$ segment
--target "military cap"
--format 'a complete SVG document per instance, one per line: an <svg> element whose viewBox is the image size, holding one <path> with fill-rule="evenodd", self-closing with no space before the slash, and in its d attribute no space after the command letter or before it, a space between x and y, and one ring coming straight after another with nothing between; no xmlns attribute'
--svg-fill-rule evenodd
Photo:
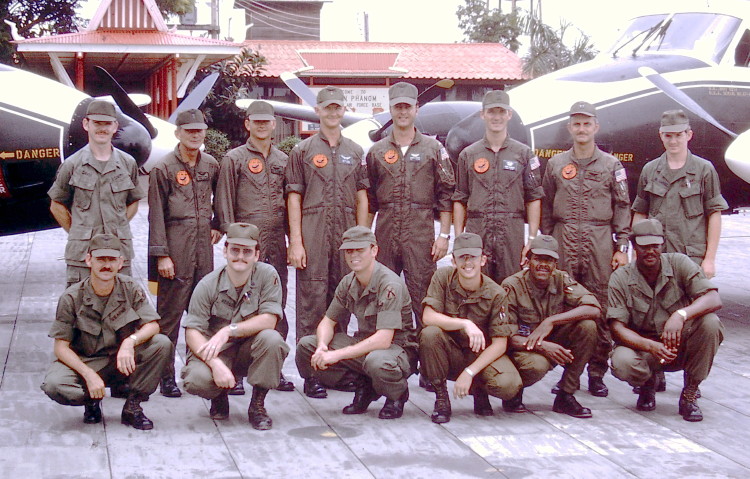
<svg viewBox="0 0 750 479"><path fill-rule="evenodd" d="M591 117L596 117L597 115L596 108L591 104L587 102L583 101L578 101L572 105L569 112L569 116L578 115L583 115Z"/></svg>
<svg viewBox="0 0 750 479"><path fill-rule="evenodd" d="M414 85L406 82L399 82L389 87L389 101L390 107L400 103L405 103L413 106L417 104L418 90Z"/></svg>
<svg viewBox="0 0 750 479"><path fill-rule="evenodd" d="M482 105L482 109L485 110L496 107L500 107L506 110L510 110L510 102L508 94L504 91L500 90L493 90L486 93L483 98Z"/></svg>
<svg viewBox="0 0 750 479"><path fill-rule="evenodd" d="M89 252L92 257L120 257L122 246L118 237L112 234L97 234L90 240L89 247Z"/></svg>
<svg viewBox="0 0 750 479"><path fill-rule="evenodd" d="M113 104L102 100L93 100L87 105L86 117L95 121L116 121L116 111Z"/></svg>
<svg viewBox="0 0 750 479"><path fill-rule="evenodd" d="M186 130L207 129L208 127L205 121L204 116L200 110L196 109L189 109L180 112L177 117L176 121L176 125Z"/></svg>
<svg viewBox="0 0 750 479"><path fill-rule="evenodd" d="M550 256L556 259L559 259L558 248L558 242L554 237L547 235L539 235L530 241L530 251L537 255L543 255Z"/></svg>
<svg viewBox="0 0 750 479"><path fill-rule="evenodd" d="M634 242L642 246L656 244L664 244L664 239L663 226L659 220L655 218L651 218L635 223L632 228L632 232L631 236Z"/></svg>
<svg viewBox="0 0 750 479"><path fill-rule="evenodd" d="M250 120L263 121L270 121L274 120L274 108L270 103L260 100L251 102L246 111L246 118Z"/></svg>
<svg viewBox="0 0 750 479"><path fill-rule="evenodd" d="M225 242L247 246L254 246L258 244L259 230L257 226L247 223L231 223L227 229L227 238Z"/></svg>
<svg viewBox="0 0 750 479"><path fill-rule="evenodd" d="M454 257L459 257L464 255L481 256L483 251L483 243L481 237L474 233L465 232L458 235L455 239L452 253Z"/></svg>
<svg viewBox="0 0 750 479"><path fill-rule="evenodd" d="M342 243L339 250L348 250L364 248L368 246L377 244L375 235L369 228L362 226L354 226L345 231L342 237Z"/></svg>
<svg viewBox="0 0 750 479"><path fill-rule="evenodd" d="M327 86L320 90L317 95L317 106L323 108L331 104L336 104L341 106L345 106L345 97L343 92L340 88L332 86Z"/></svg>
<svg viewBox="0 0 750 479"><path fill-rule="evenodd" d="M690 127L688 118L683 110L669 110L662 113L660 132L682 132L688 130Z"/></svg>

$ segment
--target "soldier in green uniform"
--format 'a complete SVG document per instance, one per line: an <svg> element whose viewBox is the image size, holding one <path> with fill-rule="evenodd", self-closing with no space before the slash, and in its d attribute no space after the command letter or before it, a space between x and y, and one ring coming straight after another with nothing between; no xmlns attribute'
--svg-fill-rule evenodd
<svg viewBox="0 0 750 479"><path fill-rule="evenodd" d="M594 350L596 342L596 318L601 315L601 308L595 296L574 280L565 272L557 269L558 243L552 236L540 235L531 241L528 256L528 268L509 277L500 285L507 290L505 305L509 321L518 325L518 331L510 340L510 356L522 378L524 388L534 384L556 365L561 365L564 369L559 390L553 404L553 411L579 418L591 418L591 410L580 405L574 396L580 385L580 376ZM515 400L520 403L521 397Z"/></svg>
<svg viewBox="0 0 750 479"><path fill-rule="evenodd" d="M529 147L508 136L508 124L512 116L508 95L503 91L495 90L484 94L481 116L485 123L485 138L465 148L460 154L456 171L456 185L453 201L454 230L457 235L465 230L482 236L485 253L488 258L485 273L498 283L519 270L528 250L524 240L524 217L529 224L529 240L536 236L540 223L542 189L540 175L540 162Z"/></svg>
<svg viewBox="0 0 750 479"><path fill-rule="evenodd" d="M462 398L469 394L474 395L474 413L481 415L492 415L493 411L489 402L488 393L503 400L504 409L511 412L525 412L521 401L513 402L523 387L518 371L506 354L509 337L517 331L517 325L509 323L503 309L504 290L489 277L480 272L487 259L482 253L482 239L474 233L462 233L455 239L453 253L453 266L438 269L433 276L426 296L423 301L424 309L423 321L425 326L420 333L420 361L423 373L435 388L436 400L431 418L434 423L446 423L453 413L445 379L455 380L454 398Z"/></svg>
<svg viewBox="0 0 750 479"><path fill-rule="evenodd" d="M357 225L344 232L341 247L351 272L343 278L336 289L334 298L317 328L315 335L303 337L297 345L296 363L301 375L307 382L322 383L330 387L340 381L347 371L353 371L360 375L353 402L342 410L344 414L364 414L370 404L382 395L386 396L386 401L378 416L382 419L400 418L409 395L407 379L416 369L416 344L409 296L403 280L375 259L378 252L375 236L369 228ZM352 337L346 334L352 313L357 319L357 330ZM326 397L322 394L314 397Z"/></svg>
<svg viewBox="0 0 750 479"><path fill-rule="evenodd" d="M626 173L620 161L599 149L594 140L599 128L596 109L590 103L579 101L571 105L567 127L573 141L571 150L553 156L547 164L543 180L544 198L542 205L542 231L555 237L560 247L559 267L594 294L601 305L607 305L607 285L612 271L627 263L628 241L630 229L630 206ZM598 318L597 348L588 365L589 390L592 395L602 397L607 396L608 390L603 380L608 368L608 360L611 349L611 337L604 318Z"/></svg>
<svg viewBox="0 0 750 479"><path fill-rule="evenodd" d="M278 387L281 368L290 348L274 328L282 313L282 296L280 280L273 266L259 261L259 230L254 224L234 223L227 228L227 236L223 251L227 264L204 277L197 286L192 296L187 317L184 322L186 342L190 350L182 375L186 391L211 400L210 417L219 420L227 419L229 414L228 391L235 386L236 378L246 376L248 383L253 386L252 396L248 410L248 418L253 428L260 430L272 429L272 421L265 408L265 400L268 390Z"/></svg>
<svg viewBox="0 0 750 479"><path fill-rule="evenodd" d="M647 219L633 225L632 240L637 257L635 262L612 273L609 285L609 304L607 315L617 345L611 356L613 375L633 386L641 386L636 406L641 411L655 410L655 384L657 371L684 371L684 384L679 401L679 413L686 421L697 422L703 419L702 411L697 404L698 386L708 375L719 346L723 339L724 328L715 312L723 306L717 289L694 262L681 253L662 253L666 238L662 225L657 219Z"/></svg>
<svg viewBox="0 0 750 479"><path fill-rule="evenodd" d="M50 211L55 219L68 234L68 240L65 249L67 287L89 276L90 269L85 262L89 241L97 234L104 233L117 235L123 246L123 267L121 273L131 275L130 263L134 255L129 221L137 214L139 200L146 195L138 186L137 164L130 155L112 146L112 139L118 127L114 105L105 101L95 100L88 105L86 117L82 120L84 129L88 132L88 144L65 160L58 170L55 180L48 193L51 199Z"/></svg>
<svg viewBox="0 0 750 479"><path fill-rule="evenodd" d="M48 334L55 340L54 349L56 359L47 372L41 388L51 398L62 405L85 406L83 422L89 424L102 422L100 403L105 394L105 387L114 384L128 383L129 391L121 415L121 423L143 430L153 429L153 423L143 412L140 403L155 391L165 366L172 354L172 344L167 337L159 333L158 316L141 288L128 276L117 274L124 261L124 248L116 235L100 234L92 238L85 259L91 270L90 276L66 289L59 301L55 320Z"/></svg>
<svg viewBox="0 0 750 479"><path fill-rule="evenodd" d="M168 336L176 348L182 315L187 310L192 293L199 280L213 270L213 245L221 238L212 203L212 198L216 190L219 168L218 162L209 154L201 152L200 148L204 141L207 127L202 113L195 108L178 113L175 134L179 141L174 151L166 155L149 173L149 255L157 258L158 284L157 305L162 333ZM175 381L174 355L165 369L160 386L161 394L167 397L181 397L181 392Z"/></svg>

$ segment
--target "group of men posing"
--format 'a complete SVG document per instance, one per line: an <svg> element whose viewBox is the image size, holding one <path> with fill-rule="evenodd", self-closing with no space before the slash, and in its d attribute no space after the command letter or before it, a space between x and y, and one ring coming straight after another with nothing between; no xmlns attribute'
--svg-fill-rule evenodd
<svg viewBox="0 0 750 479"><path fill-rule="evenodd" d="M341 88L323 87L316 97L321 131L296 145L288 157L272 145L275 112L269 103L257 100L248 107L244 121L248 142L228 152L220 163L200 149L207 126L200 110L182 111L176 119L178 146L149 173L149 255L157 258L158 288L156 312L128 273L133 251L129 223L141 198L134 159L110 145L117 123L113 105L92 100L83 123L90 143L63 163L49 192L54 216L69 235L65 253L68 287L61 298L51 332L56 358L41 388L60 404L84 405L84 423L101 422L100 401L109 385L112 396L126 398L121 422L142 430L154 427L139 405L160 385L163 396L180 397L173 367L181 317L189 352L181 374L185 390L210 400L210 418L227 419L229 412L228 394L244 394L243 377L253 387L247 418L256 430L273 427L263 401L270 389L294 390L280 371L287 353L287 263L296 268L296 361L306 396L324 399L328 387L355 392L343 414L362 414L381 396L386 396L379 418L400 418L409 396L407 378L420 368L420 384L436 393L432 422L447 423L452 413L447 381L454 380L453 398L473 396L475 414L493 415L489 395L500 398L504 411L524 413L523 392L558 364L565 370L555 389L554 411L581 418L592 416L574 397L587 363L589 392L597 397L609 394L603 380L610 358L612 374L638 388L637 410L653 411L663 371L685 371L678 411L686 421L701 421L698 384L707 377L724 331L715 312L722 304L712 282L722 212L726 207L712 163L691 154L687 145L693 134L687 117L680 109L664 112L659 133L667 151L644 167L631 208L625 171L619 161L596 146L597 112L589 102L575 102L567 125L574 147L549 159L543 179L540 161L529 147L507 136L512 112L506 92L490 91L483 98L481 116L486 126L484 138L464 149L454 165L439 142L415 129L418 88L402 81L388 89L393 129L364 155L361 147L340 133L346 102ZM225 233L225 266L213 270L213 247ZM436 269L436 262L448 253L451 223L455 233L451 266ZM628 264L628 247L632 241L636 259Z"/></svg>

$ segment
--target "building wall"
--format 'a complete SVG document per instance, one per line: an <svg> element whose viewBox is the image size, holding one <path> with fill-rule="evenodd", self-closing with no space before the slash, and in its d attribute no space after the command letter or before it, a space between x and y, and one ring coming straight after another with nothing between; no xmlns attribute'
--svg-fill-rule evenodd
<svg viewBox="0 0 750 479"><path fill-rule="evenodd" d="M308 1L236 0L235 5L246 9L246 24L253 26L247 29L246 40L255 39L286 40L320 40L320 12L324 2Z"/></svg>

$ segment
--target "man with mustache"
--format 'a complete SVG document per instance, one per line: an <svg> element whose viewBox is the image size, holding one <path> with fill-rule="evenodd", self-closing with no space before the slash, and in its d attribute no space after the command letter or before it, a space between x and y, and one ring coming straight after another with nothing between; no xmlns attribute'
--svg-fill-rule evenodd
<svg viewBox="0 0 750 479"><path fill-rule="evenodd" d="M509 322L518 325L518 332L510 338L510 356L521 377L524 387L534 384L556 365L561 365L564 369L559 390L553 404L553 411L579 418L591 418L591 410L579 404L573 395L580 387L580 376L595 348L597 331L596 319L601 313L601 308L595 296L570 277L568 273L557 269L558 243L552 236L539 235L529 243L528 268L509 277L501 284L507 291L505 306ZM523 389L512 402L522 404Z"/></svg>
<svg viewBox="0 0 750 479"><path fill-rule="evenodd" d="M138 185L137 163L129 154L113 147L112 139L118 128L114 104L101 100L94 100L88 105L86 116L82 121L88 136L88 144L65 160L57 171L56 178L48 193L51 199L50 211L55 219L68 234L65 252L67 287L88 277L90 270L85 260L89 241L97 234L103 233L117 235L123 247L122 274L131 275L130 262L134 255L129 221L134 217L138 209L138 201L146 195Z"/></svg>
<svg viewBox="0 0 750 479"><path fill-rule="evenodd" d="M66 289L58 303L56 317L48 335L55 339L54 350L56 360L49 368L41 388L50 398L63 405L84 406L84 423L91 424L102 422L100 403L105 394L105 386L125 383L130 387L121 414L121 423L143 430L153 429L153 423L143 412L140 403L146 400L156 389L166 364L172 356L172 342L165 336L159 333L158 316L140 286L130 277L118 274L124 261L122 244L114 234L100 234L93 237L84 260L91 270L88 277Z"/></svg>
<svg viewBox="0 0 750 479"><path fill-rule="evenodd" d="M253 386L247 418L254 429L267 430L272 428L272 421L265 408L265 399L269 389L278 388L282 364L289 351L288 345L275 329L276 323L282 315L282 294L279 276L273 266L259 261L259 229L254 225L246 223L234 223L228 226L223 253L227 262L225 266L211 272L198 283L191 299L187 317L184 322L186 342L190 350L182 375L185 388L189 393L211 400L210 417L215 420L226 420L229 415L228 391L236 385L236 377L247 376L247 382Z"/></svg>
<svg viewBox="0 0 750 479"><path fill-rule="evenodd" d="M617 345L611 357L613 375L633 386L641 386L636 408L642 411L655 410L655 386L656 374L661 371L684 371L684 386L680 395L678 406L679 413L685 421L696 422L703 420L702 412L697 403L699 385L709 374L715 355L722 340L724 328L715 312L721 308L722 304L717 288L707 279L702 269L686 255L679 253L662 253L666 236L659 220L653 218L633 224L631 240L637 256L635 262L619 269L612 274L609 284L609 304L607 316Z"/></svg>

